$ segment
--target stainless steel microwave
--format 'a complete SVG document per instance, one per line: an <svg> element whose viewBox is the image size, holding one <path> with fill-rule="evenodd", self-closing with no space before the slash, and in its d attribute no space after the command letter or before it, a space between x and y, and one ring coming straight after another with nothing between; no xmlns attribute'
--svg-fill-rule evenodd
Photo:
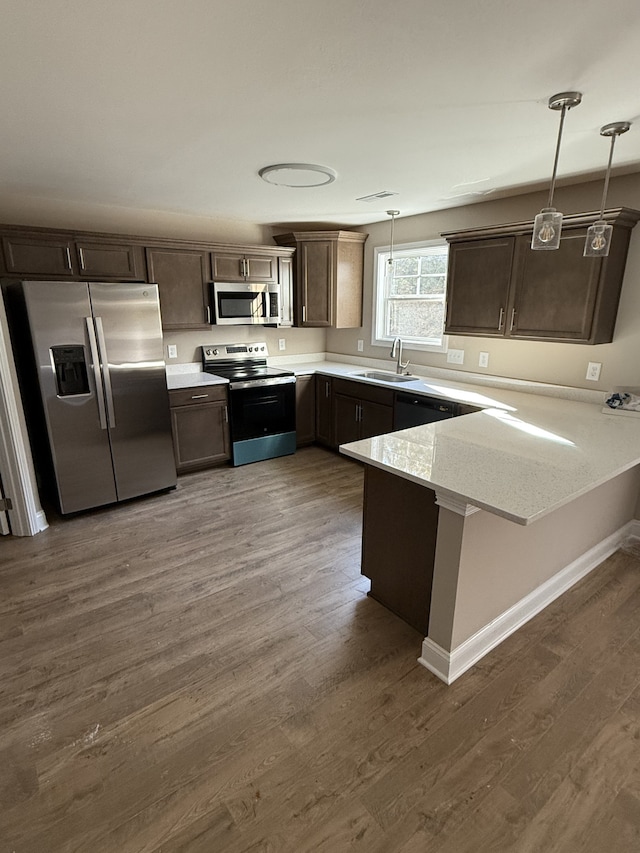
<svg viewBox="0 0 640 853"><path fill-rule="evenodd" d="M280 321L280 284L252 283L236 283L214 282L212 286L212 301L214 323L218 325L277 325Z"/></svg>

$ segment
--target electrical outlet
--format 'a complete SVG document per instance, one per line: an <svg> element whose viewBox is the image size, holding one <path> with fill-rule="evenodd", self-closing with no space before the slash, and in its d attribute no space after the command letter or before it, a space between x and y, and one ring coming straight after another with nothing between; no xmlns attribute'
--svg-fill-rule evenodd
<svg viewBox="0 0 640 853"><path fill-rule="evenodd" d="M282 351L286 350L286 340L283 338L279 339L278 340L278 347L280 351Z"/></svg>
<svg viewBox="0 0 640 853"><path fill-rule="evenodd" d="M478 365L485 368L488 367L489 361L489 352L479 352L479 358Z"/></svg>
<svg viewBox="0 0 640 853"><path fill-rule="evenodd" d="M167 347L168 358L170 359L177 358L177 345L173 345L169 344Z"/></svg>
<svg viewBox="0 0 640 853"><path fill-rule="evenodd" d="M602 364L600 363L589 362L586 374L586 380L599 381L600 375Z"/></svg>
<svg viewBox="0 0 640 853"><path fill-rule="evenodd" d="M363 347L364 343L363 339L358 339L357 342L357 351L359 352L363 352Z"/></svg>
<svg viewBox="0 0 640 853"><path fill-rule="evenodd" d="M464 355L465 351L456 349L449 349L447 355L447 363L464 364Z"/></svg>

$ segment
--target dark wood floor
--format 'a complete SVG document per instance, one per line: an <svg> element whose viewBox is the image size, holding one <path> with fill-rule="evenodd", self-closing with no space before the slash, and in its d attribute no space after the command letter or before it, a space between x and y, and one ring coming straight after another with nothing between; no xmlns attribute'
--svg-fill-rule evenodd
<svg viewBox="0 0 640 853"><path fill-rule="evenodd" d="M287 853L361 851L368 853L491 853L495 851L585 853L640 850L640 560L621 551L448 688L416 663L422 637L366 595L368 583L359 574L362 473L357 464L312 447L290 458L184 476L175 492L63 521L33 539L0 539L0 853Z"/></svg>

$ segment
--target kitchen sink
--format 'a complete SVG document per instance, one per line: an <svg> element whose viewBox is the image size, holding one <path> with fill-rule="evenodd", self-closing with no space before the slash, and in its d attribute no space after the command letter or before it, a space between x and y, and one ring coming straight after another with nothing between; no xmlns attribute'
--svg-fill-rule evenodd
<svg viewBox="0 0 640 853"><path fill-rule="evenodd" d="M365 378L394 383L399 383L415 381L416 377L408 375L403 375L377 371L370 371L357 374L353 374Z"/></svg>

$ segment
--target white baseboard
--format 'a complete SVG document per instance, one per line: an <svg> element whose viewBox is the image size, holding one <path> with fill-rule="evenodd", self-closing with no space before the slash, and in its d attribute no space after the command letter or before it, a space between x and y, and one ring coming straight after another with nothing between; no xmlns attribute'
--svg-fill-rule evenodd
<svg viewBox="0 0 640 853"><path fill-rule="evenodd" d="M630 537L640 537L640 520L633 520L586 552L543 584L482 628L452 651L448 652L428 637L423 640L422 655L417 661L448 685L452 683L484 656L594 569L604 560L613 553Z"/></svg>

